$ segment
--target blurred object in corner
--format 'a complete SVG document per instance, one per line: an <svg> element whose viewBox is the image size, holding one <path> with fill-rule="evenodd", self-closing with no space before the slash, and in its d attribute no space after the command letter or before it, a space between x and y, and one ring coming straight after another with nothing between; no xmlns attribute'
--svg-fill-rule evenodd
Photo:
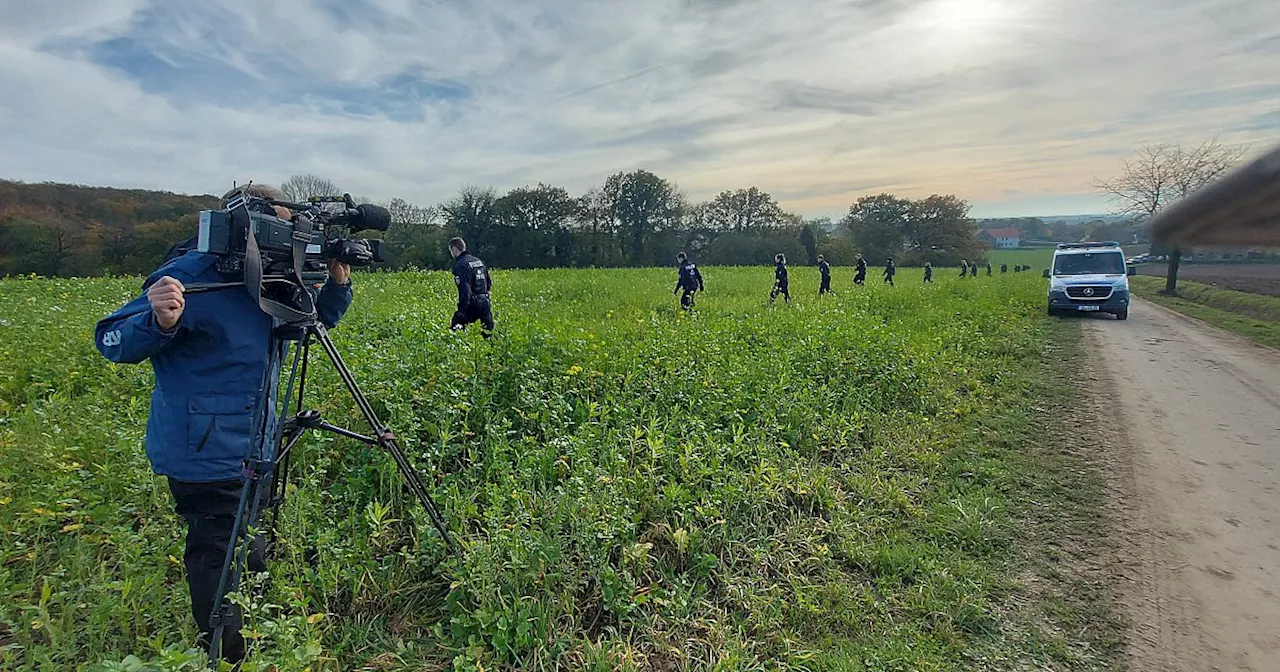
<svg viewBox="0 0 1280 672"><path fill-rule="evenodd" d="M1151 220L1150 231L1154 242L1181 247L1208 245L1239 245L1280 246L1280 147L1276 147L1254 161L1232 171L1225 176L1171 206Z"/></svg>

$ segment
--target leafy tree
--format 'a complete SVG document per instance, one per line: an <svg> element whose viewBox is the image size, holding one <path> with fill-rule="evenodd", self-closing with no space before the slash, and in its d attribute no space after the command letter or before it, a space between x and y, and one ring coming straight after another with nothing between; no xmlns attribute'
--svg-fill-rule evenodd
<svg viewBox="0 0 1280 672"><path fill-rule="evenodd" d="M494 189L486 187L468 186L462 189L458 195L442 204L440 208L445 225L459 233L468 243L470 247L480 249L491 242L491 234L496 224L497 217L495 207L498 198Z"/></svg>
<svg viewBox="0 0 1280 672"><path fill-rule="evenodd" d="M976 222L969 216L969 204L953 195L933 195L925 199L912 202L908 212L907 236L912 254L905 260L909 263L922 263L928 261L943 263L954 263L962 258L975 259L983 256L975 237L977 230Z"/></svg>
<svg viewBox="0 0 1280 672"><path fill-rule="evenodd" d="M580 205L565 189L540 183L536 188L522 187L513 190L495 202L495 211L498 224L508 230L503 235L508 248L506 255L509 265L534 266L568 265L571 260L573 245L570 229Z"/></svg>
<svg viewBox="0 0 1280 672"><path fill-rule="evenodd" d="M862 253L870 260L878 261L884 258L898 255L903 248L903 242L908 233L909 219L912 207L911 201L888 194L861 197L853 204L842 223L853 237Z"/></svg>
<svg viewBox="0 0 1280 672"><path fill-rule="evenodd" d="M669 230L679 226L683 209L683 199L674 184L646 170L638 170L631 173L618 173L609 177L601 190L607 207L619 231L624 256L631 264L643 264L652 263L658 255L652 254L648 246L650 240L656 233Z"/></svg>
<svg viewBox="0 0 1280 672"><path fill-rule="evenodd" d="M721 231L748 232L777 228L783 225L783 211L775 200L767 193L753 186L749 188L722 192L705 207L703 218L708 228Z"/></svg>
<svg viewBox="0 0 1280 672"><path fill-rule="evenodd" d="M807 259L810 265L817 265L818 247L818 242L816 233L812 224L806 223L801 227L798 238L805 250Z"/></svg>
<svg viewBox="0 0 1280 672"><path fill-rule="evenodd" d="M391 265L397 267L411 264L420 268L430 268L444 265L448 259L445 249L446 242L440 224L440 214L436 209L419 207L399 198L393 198L387 205L393 223L385 235L389 250L388 254Z"/></svg>

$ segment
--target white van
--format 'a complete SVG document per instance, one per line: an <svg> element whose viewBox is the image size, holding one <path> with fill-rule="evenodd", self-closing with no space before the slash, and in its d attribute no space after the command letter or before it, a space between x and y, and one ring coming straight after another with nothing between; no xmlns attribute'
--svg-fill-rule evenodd
<svg viewBox="0 0 1280 672"><path fill-rule="evenodd" d="M1053 315L1083 312L1104 312L1113 314L1119 320L1127 319L1130 300L1128 277L1135 270L1126 266L1126 261L1118 242L1059 243L1054 253L1052 267L1044 272L1050 280L1048 295L1048 314Z"/></svg>

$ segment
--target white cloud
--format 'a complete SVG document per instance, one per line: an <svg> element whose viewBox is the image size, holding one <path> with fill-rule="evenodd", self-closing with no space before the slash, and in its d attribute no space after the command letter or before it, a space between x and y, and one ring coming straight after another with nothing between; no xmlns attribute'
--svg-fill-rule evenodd
<svg viewBox="0 0 1280 672"><path fill-rule="evenodd" d="M779 195L788 207L814 214L839 212L866 190L892 189L908 196L951 191L976 202L982 213L1078 201L1081 208L1103 208L1088 184L1144 142L1195 142L1220 134L1224 141L1263 144L1278 130L1257 121L1274 112L1280 87L1280 4L1265 0L1133 0L869 0L853 2L743 0L628 2L367 1L282 0L248 9L233 0L186 3L103 1L44 3L11 10L0 34L0 177L217 192L235 179L277 180L295 171L328 175L355 193L435 203L469 182L506 188L545 180L581 192L614 171L645 167L675 180L695 199L753 184Z"/></svg>

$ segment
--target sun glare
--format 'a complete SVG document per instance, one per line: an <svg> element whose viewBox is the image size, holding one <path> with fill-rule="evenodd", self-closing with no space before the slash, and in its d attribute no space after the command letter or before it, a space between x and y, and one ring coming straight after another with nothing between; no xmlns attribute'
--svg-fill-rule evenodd
<svg viewBox="0 0 1280 672"><path fill-rule="evenodd" d="M967 42L978 38L991 31L997 31L1011 22L1018 10L1014 0L934 0L917 7L908 20L912 27L927 33L934 39L949 38L962 42Z"/></svg>

